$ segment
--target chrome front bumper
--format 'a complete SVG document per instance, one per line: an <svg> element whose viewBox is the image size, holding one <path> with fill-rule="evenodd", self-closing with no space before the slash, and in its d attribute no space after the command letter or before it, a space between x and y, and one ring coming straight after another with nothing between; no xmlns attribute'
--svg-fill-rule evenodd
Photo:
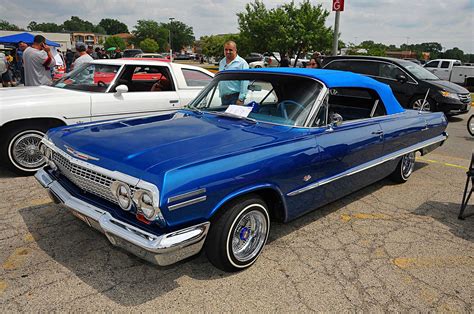
<svg viewBox="0 0 474 314"><path fill-rule="evenodd" d="M206 222L163 235L155 235L119 220L112 217L110 213L77 198L72 195L58 182L43 169L41 169L34 176L44 188L47 188L50 195L54 202L58 203L62 203L67 207L71 209L72 213L90 226L104 233L112 244L121 248L157 265L164 266L172 264L196 254L201 250L209 230L210 222Z"/></svg>

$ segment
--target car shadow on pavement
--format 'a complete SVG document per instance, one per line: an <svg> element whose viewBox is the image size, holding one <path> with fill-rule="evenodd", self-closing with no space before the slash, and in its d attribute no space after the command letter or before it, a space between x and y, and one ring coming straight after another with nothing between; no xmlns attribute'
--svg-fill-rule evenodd
<svg viewBox="0 0 474 314"><path fill-rule="evenodd" d="M417 215L431 217L448 227L450 232L454 235L458 237L469 241L474 242L474 214L462 220L458 219L458 215L460 210L460 205L462 194L461 190L459 197L459 203L441 202L432 201L426 202L417 208L413 213ZM466 214L474 213L474 206L472 203L466 207Z"/></svg>
<svg viewBox="0 0 474 314"><path fill-rule="evenodd" d="M136 306L157 298L180 287L180 281L188 277L198 280L213 280L235 275L215 268L207 259L204 253L167 267L158 267L113 246L109 242L104 236L75 217L63 206L51 203L46 205L24 208L19 211L29 231L32 235L40 249L70 271L78 278L98 292L104 295L114 302L124 306ZM273 223L268 243L292 233L326 216L343 208L348 204L363 198L392 183L389 179L384 179L334 202L306 214L288 223ZM418 169L426 165L417 163Z"/></svg>
<svg viewBox="0 0 474 314"><path fill-rule="evenodd" d="M9 178L20 177L20 175L15 174L15 173L8 170L0 167L0 179L5 178Z"/></svg>

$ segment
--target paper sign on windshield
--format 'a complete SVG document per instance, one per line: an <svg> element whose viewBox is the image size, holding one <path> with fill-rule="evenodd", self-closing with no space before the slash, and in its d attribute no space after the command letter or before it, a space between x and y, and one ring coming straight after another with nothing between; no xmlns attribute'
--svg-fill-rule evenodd
<svg viewBox="0 0 474 314"><path fill-rule="evenodd" d="M248 107L239 105L229 105L225 112L228 113L239 116L244 117L248 117L248 116L252 110L252 107Z"/></svg>

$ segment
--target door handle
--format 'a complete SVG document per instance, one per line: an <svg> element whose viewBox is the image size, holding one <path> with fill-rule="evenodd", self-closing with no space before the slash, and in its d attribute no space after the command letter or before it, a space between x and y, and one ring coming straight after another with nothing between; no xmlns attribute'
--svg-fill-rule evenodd
<svg viewBox="0 0 474 314"><path fill-rule="evenodd" d="M177 103L180 101L178 100L170 100L169 103L173 103L171 104Z"/></svg>
<svg viewBox="0 0 474 314"><path fill-rule="evenodd" d="M382 135L383 133L383 131L381 130L377 130L379 131L374 131L370 134L377 135Z"/></svg>

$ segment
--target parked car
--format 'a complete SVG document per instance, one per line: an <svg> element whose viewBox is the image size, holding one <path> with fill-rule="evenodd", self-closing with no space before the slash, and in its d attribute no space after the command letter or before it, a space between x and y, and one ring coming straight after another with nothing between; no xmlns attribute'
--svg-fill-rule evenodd
<svg viewBox="0 0 474 314"><path fill-rule="evenodd" d="M258 258L267 241L272 220L287 222L389 175L397 182L406 182L414 170L415 152L427 153L446 141L447 120L444 114L405 110L399 105L389 87L370 78L347 72L290 68L226 71L218 74L187 108L171 114L56 128L49 131L40 148L49 164L34 175L57 203L64 203L77 217L105 234L111 243L157 265L169 265L205 250L210 261L217 267L226 271L238 271L251 266ZM247 86L245 105L222 105L220 92L230 81Z"/></svg>
<svg viewBox="0 0 474 314"><path fill-rule="evenodd" d="M151 58L162 59L166 59L165 55L157 53L143 53L136 55L135 58Z"/></svg>
<svg viewBox="0 0 474 314"><path fill-rule="evenodd" d="M125 49L123 52L123 57L125 58L129 58L137 56L135 55L143 54L143 51L140 49Z"/></svg>
<svg viewBox="0 0 474 314"><path fill-rule="evenodd" d="M424 65L424 68L431 72L441 79L444 80L450 81L457 84L468 87L474 87L474 66L468 65L462 65L461 60L449 59L437 59L430 61Z"/></svg>
<svg viewBox="0 0 474 314"><path fill-rule="evenodd" d="M144 59L100 59L92 62L67 74L50 86L24 87L0 90L0 154L3 164L20 173L33 173L45 163L38 149L39 142L46 131L52 127L131 116L150 114L163 114L180 108L190 102L206 84L211 81L213 74L203 68ZM160 92L151 92L153 85L159 81L168 87Z"/></svg>
<svg viewBox="0 0 474 314"><path fill-rule="evenodd" d="M428 111L441 111L448 115L456 115L465 113L469 111L471 106L471 96L468 90L456 84L446 81L440 79L422 67L412 62L400 59L368 56L336 56L334 57L326 57L323 61L323 68L329 69L349 71L362 74L369 76L390 86L395 96L402 106L406 108L412 108L417 110L421 108Z"/></svg>
<svg viewBox="0 0 474 314"><path fill-rule="evenodd" d="M250 63L257 61L263 61L264 57L262 54L258 53L250 53L249 55L244 57L245 61L250 65Z"/></svg>

